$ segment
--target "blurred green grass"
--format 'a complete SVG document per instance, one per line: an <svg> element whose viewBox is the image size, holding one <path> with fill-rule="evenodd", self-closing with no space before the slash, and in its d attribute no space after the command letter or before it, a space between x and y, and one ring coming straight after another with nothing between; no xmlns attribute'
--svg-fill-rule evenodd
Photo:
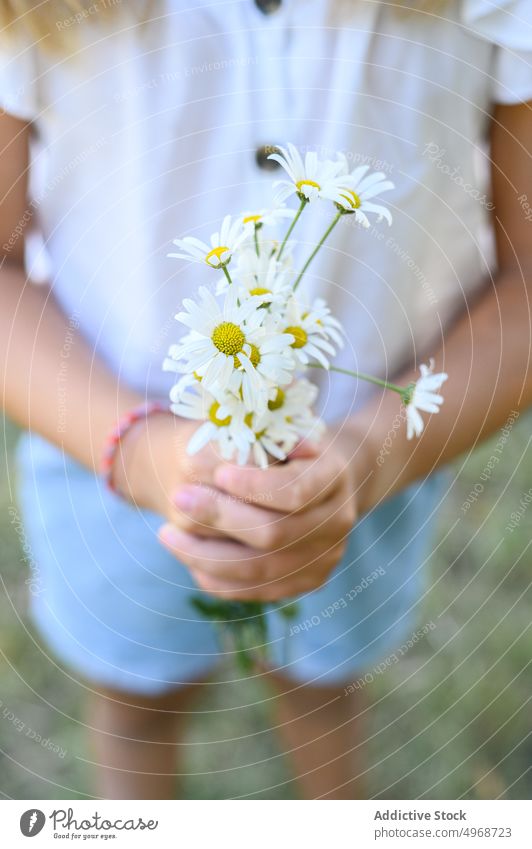
<svg viewBox="0 0 532 849"><path fill-rule="evenodd" d="M513 533L505 529L524 494L532 485L532 414L526 414L514 426L493 474L484 483L484 490L465 514L461 508L492 455L497 436L453 467L449 493L440 510L437 543L429 566L433 586L424 601L420 622L433 621L437 626L398 663L393 663L365 689L371 705L363 731L359 762L370 797L413 799L497 798L524 799L532 796L531 679L531 572L532 509L526 510ZM17 431L6 423L2 441L0 505L0 793L7 798L85 798L93 792L82 720L82 688L42 653L35 641L26 611L28 571L12 519L16 504L12 456ZM294 798L289 770L270 729L268 691L256 682L242 681L230 686L208 687L187 730L185 798ZM63 758L24 734L29 727L67 751Z"/></svg>

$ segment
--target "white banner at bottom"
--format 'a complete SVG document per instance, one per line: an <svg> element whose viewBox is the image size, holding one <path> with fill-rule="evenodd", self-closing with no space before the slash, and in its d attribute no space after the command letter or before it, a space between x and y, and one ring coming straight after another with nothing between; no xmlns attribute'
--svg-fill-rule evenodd
<svg viewBox="0 0 532 849"><path fill-rule="evenodd" d="M530 819L532 804L527 801L425 801L421 802L399 801L201 801L19 801L7 800L0 803L0 823L1 845L9 848L32 845L36 848L75 844L123 848L173 846L251 849L284 849L291 846L329 849L335 847L362 849L369 847L408 847L412 849L433 849L449 847L500 847L504 849L530 849L532 842Z"/></svg>

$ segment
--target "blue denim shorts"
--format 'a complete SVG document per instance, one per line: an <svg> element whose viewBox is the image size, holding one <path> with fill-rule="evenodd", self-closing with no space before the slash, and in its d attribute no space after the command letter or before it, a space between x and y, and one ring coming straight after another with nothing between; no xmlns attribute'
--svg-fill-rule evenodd
<svg viewBox="0 0 532 849"><path fill-rule="evenodd" d="M163 520L151 513L137 510L107 490L104 483L53 446L33 434L24 435L17 449L20 502L31 559L31 615L44 642L71 670L101 686L153 696L206 676L224 654L215 625L200 619L190 602L195 587L187 569L158 544L157 530ZM319 686L348 683L394 650L416 628L424 586L425 562L431 551L433 522L443 490L442 481L436 476L408 488L359 520L351 533L346 554L323 587L300 598L297 618L288 624L276 610L269 612L268 651L272 666L294 680Z"/></svg>

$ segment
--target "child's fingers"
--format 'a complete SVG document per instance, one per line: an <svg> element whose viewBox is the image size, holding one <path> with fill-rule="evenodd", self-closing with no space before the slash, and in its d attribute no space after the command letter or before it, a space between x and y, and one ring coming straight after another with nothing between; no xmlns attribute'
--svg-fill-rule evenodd
<svg viewBox="0 0 532 849"><path fill-rule="evenodd" d="M182 531L167 523L159 531L159 539L171 553L193 571L223 581L230 581L232 585L245 585L258 591L268 582L268 572L267 555L232 540L217 540L203 539Z"/></svg>
<svg viewBox="0 0 532 849"><path fill-rule="evenodd" d="M188 532L201 536L223 535L255 548L263 549L269 546L273 537L274 528L280 519L280 515L210 487L197 485L188 485L179 489L175 494L173 500L179 514L178 526Z"/></svg>
<svg viewBox="0 0 532 849"><path fill-rule="evenodd" d="M237 584L233 581L224 580L190 569L199 587L214 596L227 600L250 601L273 602L301 594L308 591L308 586L302 582L301 586L293 581L278 581L263 585L243 584Z"/></svg>
<svg viewBox="0 0 532 849"><path fill-rule="evenodd" d="M316 456L321 453L321 446L309 439L302 439L289 454L289 459L302 458L308 458Z"/></svg>
<svg viewBox="0 0 532 849"><path fill-rule="evenodd" d="M214 478L217 487L235 496L252 502L267 505L268 509L291 513L306 509L326 499L339 484L342 469L335 455L329 456L322 454L316 457L291 459L287 463L275 465L265 470L251 467L240 467L224 464L215 469Z"/></svg>
<svg viewBox="0 0 532 849"><path fill-rule="evenodd" d="M304 553L296 548L278 553L262 552L250 546L241 544L233 540L207 539L181 531L171 524L166 524L159 531L159 537L163 545L194 574L202 588L216 595L234 598L271 600L311 591L321 585L330 571L341 559L345 547L344 542L328 543L325 551L316 551L314 546L310 546L310 553Z"/></svg>
<svg viewBox="0 0 532 849"><path fill-rule="evenodd" d="M343 504L333 505L328 502L308 510L290 515L260 508L215 489L191 485L184 487L177 492L174 500L179 511L178 528L201 537L222 535L234 539L253 548L279 554L293 545L309 544L316 534L325 535L331 523L338 520L343 510Z"/></svg>

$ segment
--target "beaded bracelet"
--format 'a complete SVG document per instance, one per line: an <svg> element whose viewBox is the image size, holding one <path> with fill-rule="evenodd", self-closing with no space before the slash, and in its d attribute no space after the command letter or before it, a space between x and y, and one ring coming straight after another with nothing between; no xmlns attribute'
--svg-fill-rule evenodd
<svg viewBox="0 0 532 849"><path fill-rule="evenodd" d="M107 437L101 461L101 473L108 487L115 493L120 494L113 481L113 468L120 445L124 437L134 425L142 419L146 419L153 414L167 412L167 409L159 402L150 401L142 404L123 415Z"/></svg>

